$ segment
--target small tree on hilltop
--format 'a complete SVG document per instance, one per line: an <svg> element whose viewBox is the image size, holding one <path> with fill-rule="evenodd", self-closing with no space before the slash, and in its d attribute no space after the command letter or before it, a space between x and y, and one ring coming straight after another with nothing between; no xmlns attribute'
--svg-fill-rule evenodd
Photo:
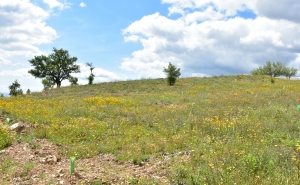
<svg viewBox="0 0 300 185"><path fill-rule="evenodd" d="M93 71L95 67L94 68L92 63L86 63L87 66L91 68L90 69L91 73L90 74L88 78L89 83L87 84L92 85L93 84L94 76L95 76L92 72Z"/></svg>
<svg viewBox="0 0 300 185"><path fill-rule="evenodd" d="M21 86L17 80L14 81L16 82L13 82L9 87L9 91L10 89L9 95L13 96L22 95L23 93L22 89L20 88Z"/></svg>
<svg viewBox="0 0 300 185"><path fill-rule="evenodd" d="M251 73L253 75L265 75L264 69L261 65L260 67L252 70Z"/></svg>
<svg viewBox="0 0 300 185"><path fill-rule="evenodd" d="M268 75L272 77L285 76L290 79L292 77L290 76L295 76L297 73L297 69L293 68L286 67L283 63L279 62L273 63L275 62L271 63L270 61L267 61L265 65L258 68L252 70L251 73L253 75Z"/></svg>
<svg viewBox="0 0 300 185"><path fill-rule="evenodd" d="M273 63L273 76L276 77L284 75L284 71L286 68L286 66L280 62L275 62L277 63Z"/></svg>
<svg viewBox="0 0 300 185"><path fill-rule="evenodd" d="M78 78L76 77L71 77L70 76L69 81L71 84L72 85L78 85Z"/></svg>
<svg viewBox="0 0 300 185"><path fill-rule="evenodd" d="M176 68L174 65L169 62L168 68L164 68L163 72L167 75L167 81L170 86L173 86L175 83L177 78L181 75L180 70L180 68Z"/></svg>
<svg viewBox="0 0 300 185"><path fill-rule="evenodd" d="M79 65L74 65L78 58L74 57L70 57L68 51L66 50L53 48L54 53L53 53L48 56L40 55L42 56L35 56L34 59L28 61L34 66L34 69L29 70L28 72L37 78L46 78L48 81L53 82L57 85L58 89L61 85L61 82L66 79L68 79L71 77L70 73L79 73L80 69Z"/></svg>
<svg viewBox="0 0 300 185"><path fill-rule="evenodd" d="M283 75L286 76L287 79L290 79L291 77L296 75L298 70L295 68L290 68L286 67L284 70Z"/></svg>

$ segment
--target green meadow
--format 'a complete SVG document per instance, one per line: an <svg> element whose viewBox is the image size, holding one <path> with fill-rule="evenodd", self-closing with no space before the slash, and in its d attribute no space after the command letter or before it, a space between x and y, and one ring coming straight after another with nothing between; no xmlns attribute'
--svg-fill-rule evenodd
<svg viewBox="0 0 300 185"><path fill-rule="evenodd" d="M166 155L183 153L189 156L183 160L173 161L168 170L167 177L172 184L291 184L300 182L300 119L297 107L300 102L300 81L276 78L273 84L268 76L259 76L234 75L236 76L222 76L206 78L179 78L174 86L168 86L165 79L149 79L103 83L98 84L63 87L38 93L7 98L0 98L0 113L13 119L25 121L33 125L31 130L24 135L11 134L2 122L0 129L0 149L5 148L15 141L28 141L35 138L45 138L50 141L66 147L61 152L65 157L89 158L99 154L113 154L121 162L130 161L138 165L143 165L142 161L152 158L162 159Z"/></svg>

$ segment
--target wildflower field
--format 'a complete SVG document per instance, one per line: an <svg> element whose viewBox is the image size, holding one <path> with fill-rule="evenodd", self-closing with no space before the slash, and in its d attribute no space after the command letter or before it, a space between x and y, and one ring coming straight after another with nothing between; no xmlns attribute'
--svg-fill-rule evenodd
<svg viewBox="0 0 300 185"><path fill-rule="evenodd" d="M182 78L177 80L175 86L168 86L165 79L150 79L104 83L92 85L63 87L59 89L51 89L46 92L0 99L0 113L8 115L14 119L27 121L34 125L32 130L22 137L10 134L5 128L3 122L0 127L0 149L9 146L13 141L28 138L45 138L53 142L67 147L60 152L67 157L86 158L92 157L101 153L114 154L120 162L129 161L139 164L149 158L160 158L167 154L186 153L189 157L184 160L173 161L167 175L172 184L297 184L300 180L300 118L296 108L300 101L300 82L296 80L275 79L275 83L271 83L269 77L238 75L206 78Z"/></svg>

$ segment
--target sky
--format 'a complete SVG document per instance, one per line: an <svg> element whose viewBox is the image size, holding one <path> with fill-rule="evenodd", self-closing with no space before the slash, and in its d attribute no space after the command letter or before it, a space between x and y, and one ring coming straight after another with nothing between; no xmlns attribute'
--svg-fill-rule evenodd
<svg viewBox="0 0 300 185"><path fill-rule="evenodd" d="M68 50L70 56L78 58L76 64L80 65L81 73L72 74L79 79L79 84L87 84L90 72L86 62L94 64L95 83L123 80L130 80L148 78L164 78L163 68L170 62L181 69L181 77L197 77L221 75L250 74L251 70L265 64L268 61L275 62L279 61L290 67L300 69L300 0L294 0L275 1L269 0L137 0L41 0L0 0L0 92L5 93L9 92L8 86L16 80L20 83L23 90L39 91L43 90L42 79L34 77L27 71L34 68L29 62L34 56L47 55L53 53L53 48ZM69 82L65 79L62 86L68 86Z"/></svg>

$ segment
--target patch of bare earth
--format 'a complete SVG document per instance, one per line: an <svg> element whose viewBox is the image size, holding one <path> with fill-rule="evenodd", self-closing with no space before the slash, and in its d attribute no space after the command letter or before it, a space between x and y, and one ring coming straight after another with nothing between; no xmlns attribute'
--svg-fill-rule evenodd
<svg viewBox="0 0 300 185"><path fill-rule="evenodd" d="M134 165L131 161L123 163L121 163L112 155L102 154L86 159L78 159L75 163L75 173L70 174L70 159L60 155L60 152L63 146L60 146L52 143L45 139L34 139L31 143L19 142L14 143L0 152L0 184L8 184L21 185L30 184L34 185L49 184L90 184L93 182L102 182L102 184L129 184L134 179L149 179L158 184L170 184L167 175L170 169L170 165L175 161L184 160L189 160L189 155L184 153L172 155L168 155L157 158L151 158L146 162L141 165Z"/></svg>

